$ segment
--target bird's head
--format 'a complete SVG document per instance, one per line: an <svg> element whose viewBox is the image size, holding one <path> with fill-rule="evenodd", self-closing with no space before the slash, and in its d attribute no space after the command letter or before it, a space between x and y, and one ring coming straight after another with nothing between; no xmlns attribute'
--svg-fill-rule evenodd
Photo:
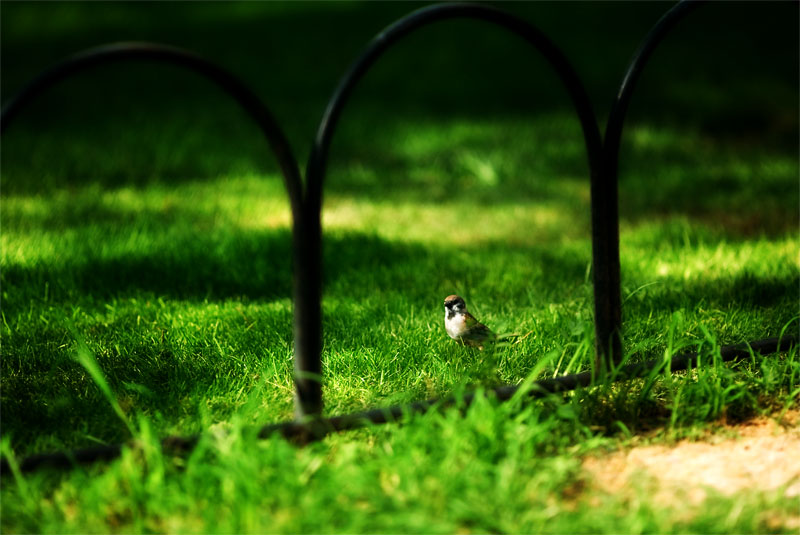
<svg viewBox="0 0 800 535"><path fill-rule="evenodd" d="M451 295L446 297L444 301L444 306L446 311L455 313L466 312L466 305L464 299L457 295Z"/></svg>

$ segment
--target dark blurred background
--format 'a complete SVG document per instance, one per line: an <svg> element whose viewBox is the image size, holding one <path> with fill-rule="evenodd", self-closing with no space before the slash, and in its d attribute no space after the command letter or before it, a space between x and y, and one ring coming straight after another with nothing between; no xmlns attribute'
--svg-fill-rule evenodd
<svg viewBox="0 0 800 535"><path fill-rule="evenodd" d="M278 118L303 165L324 106L340 76L370 38L395 19L425 4L409 2L2 2L2 98L4 102L45 67L81 49L112 41L145 40L186 47L233 71L259 94ZM409 180L410 169L435 156L401 147L417 124L457 121L499 124L537 120L539 137L525 130L507 137L471 135L451 140L451 145L475 143L478 148L530 136L530 159L517 162L521 177L507 179L508 191L533 197L544 192L530 187L526 171L540 176L553 170L540 162L550 157L563 173L581 180L587 176L579 130L564 90L544 62L522 41L480 21L453 21L425 28L391 51L367 77L354 95L334 140L328 191L359 191L409 193L429 186L424 178ZM3 140L3 186L5 193L40 191L49 187L71 187L86 181L108 185L188 180L276 168L257 130L230 101L208 82L169 66L128 62L99 68L67 82L38 99L18 119ZM741 149L792 156L798 149L798 2L719 2L702 6L683 21L656 52L635 95L627 126L646 125L636 151L626 135L622 157L622 178L653 174L649 167L654 159L691 167L704 159L706 149L731 154ZM602 126L626 66L642 38L672 2L516 2L495 4L537 25L565 51L586 85ZM385 177L368 179L354 171L374 164L388 170ZM784 181L772 195L796 195L797 186ZM670 143L658 144L659 128L670 129ZM677 185L663 194L662 203L681 195ZM740 184L729 177L716 186L735 188ZM691 133L684 151L678 148L684 132ZM437 169L450 169L439 159Z"/></svg>

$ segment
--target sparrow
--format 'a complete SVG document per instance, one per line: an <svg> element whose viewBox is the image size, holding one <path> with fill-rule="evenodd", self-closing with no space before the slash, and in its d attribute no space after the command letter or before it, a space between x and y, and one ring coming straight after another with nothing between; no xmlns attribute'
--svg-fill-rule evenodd
<svg viewBox="0 0 800 535"><path fill-rule="evenodd" d="M492 342L496 339L496 336L488 327L481 323L467 311L466 305L464 299L457 295L450 295L444 299L445 317L445 327L448 335L454 339L472 347L476 347L482 350L485 344Z"/></svg>

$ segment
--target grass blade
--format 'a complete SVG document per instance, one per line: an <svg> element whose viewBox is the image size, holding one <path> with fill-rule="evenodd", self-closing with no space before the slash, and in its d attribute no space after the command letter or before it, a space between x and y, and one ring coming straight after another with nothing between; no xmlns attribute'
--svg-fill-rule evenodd
<svg viewBox="0 0 800 535"><path fill-rule="evenodd" d="M116 414L125 425L132 436L135 436L135 429L127 416L122 409L105 377L101 368L94 355L82 337L77 332L74 325L70 324L69 328L76 341L77 345L74 356L75 360L85 369Z"/></svg>

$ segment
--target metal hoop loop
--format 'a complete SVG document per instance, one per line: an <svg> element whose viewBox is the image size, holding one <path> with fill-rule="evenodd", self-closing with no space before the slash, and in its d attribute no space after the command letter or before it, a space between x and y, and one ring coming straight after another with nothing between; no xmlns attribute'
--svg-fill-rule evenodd
<svg viewBox="0 0 800 535"><path fill-rule="evenodd" d="M278 161L289 198L292 215L293 263L293 293L295 306L294 323L295 350L302 352L305 345L303 341L307 336L298 321L302 316L302 303L298 312L296 303L303 302L304 289L301 282L307 279L304 252L307 240L303 228L303 187L298 166L287 139L270 112L258 97L234 75L213 63L190 52L178 48L152 43L138 43L134 42L105 45L83 51L55 65L38 76L4 107L0 116L0 132L4 132L15 116L38 94L74 74L99 64L124 60L141 60L160 61L187 68L209 79L234 98L247 114L255 120L268 142ZM302 386L307 379L296 379L297 397L302 400Z"/></svg>
<svg viewBox="0 0 800 535"><path fill-rule="evenodd" d="M591 102L578 76L560 49L535 26L511 14L492 7L475 4L452 3L434 5L417 10L391 24L373 39L358 59L353 62L335 90L319 124L314 144L308 161L306 193L306 200L312 212L321 210L322 186L326 170L329 147L341 113L356 85L383 53L412 32L435 22L459 18L483 20L499 26L521 37L541 52L554 68L569 93L578 114L584 133L590 169L599 173L602 155L600 134Z"/></svg>
<svg viewBox="0 0 800 535"><path fill-rule="evenodd" d="M164 62L186 68L210 80L236 100L245 112L254 119L267 139L278 161L290 201L294 219L299 219L302 203L302 184L298 167L286 137L269 111L257 96L234 75L215 64L191 52L178 48L155 43L135 42L124 42L99 46L82 51L54 65L37 76L3 107L0 113L0 134L4 132L17 115L38 95L66 78L99 64L125 60L143 60Z"/></svg>
<svg viewBox="0 0 800 535"><path fill-rule="evenodd" d="M591 182L593 251L595 306L595 327L599 361L621 355L619 297L618 230L615 189L609 185L604 173L602 141L591 102L578 76L560 49L536 27L518 17L492 7L458 3L434 5L417 10L393 23L375 37L350 67L335 90L322 117L307 165L304 221L303 225L308 247L302 285L306 293L303 303L295 306L303 314L297 321L307 333L318 333L316 341L305 340L304 351L297 353L296 366L300 366L297 373L307 373L316 377L320 376L322 339L321 322L322 237L321 224L322 192L330 143L343 109L354 88L374 63L392 46L417 29L439 21L454 19L475 19L492 23L521 37L539 51L553 67L570 95L581 123L587 152ZM306 414L320 412L322 404L321 383L309 380L302 393L306 395Z"/></svg>
<svg viewBox="0 0 800 535"><path fill-rule="evenodd" d="M644 39L635 53L624 76L611 110L606 127L604 141L608 174L609 180L616 184L618 180L618 166L622 132L627 112L633 92L644 68L656 48L676 25L680 21L689 13L706 1L702 0L682 0L664 14L652 28Z"/></svg>

